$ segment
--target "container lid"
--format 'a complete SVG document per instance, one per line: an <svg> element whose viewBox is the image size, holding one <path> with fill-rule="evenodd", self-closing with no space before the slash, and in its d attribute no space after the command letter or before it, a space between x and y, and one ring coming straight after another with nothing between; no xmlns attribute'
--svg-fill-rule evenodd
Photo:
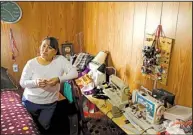
<svg viewBox="0 0 193 135"><path fill-rule="evenodd" d="M192 117L192 108L182 106L178 105L176 105L172 107L166 111L164 113L165 117L167 115L171 115L169 116L176 118L174 119L179 119L185 121L186 121Z"/></svg>

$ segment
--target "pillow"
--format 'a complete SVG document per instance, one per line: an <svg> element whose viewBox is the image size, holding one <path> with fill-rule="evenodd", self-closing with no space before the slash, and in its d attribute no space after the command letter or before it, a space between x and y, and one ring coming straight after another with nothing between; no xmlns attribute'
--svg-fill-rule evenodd
<svg viewBox="0 0 193 135"><path fill-rule="evenodd" d="M17 89L17 87L10 78L11 78L7 71L7 69L3 67L1 67L1 90L3 90L7 89L8 90L13 89Z"/></svg>

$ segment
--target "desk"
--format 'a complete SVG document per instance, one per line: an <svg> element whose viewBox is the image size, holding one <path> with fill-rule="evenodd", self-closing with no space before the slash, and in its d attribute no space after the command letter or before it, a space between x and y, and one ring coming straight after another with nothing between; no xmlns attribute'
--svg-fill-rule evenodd
<svg viewBox="0 0 193 135"><path fill-rule="evenodd" d="M107 113L107 116L111 119L113 117L111 112L109 112L112 108L112 104L110 104L110 103L107 99L106 104L108 106L104 107L103 106L105 103L105 101L101 99L97 99L92 97L92 95L84 95L87 99L97 106L100 110L102 112L106 115ZM120 128L128 134L135 134L130 131L122 127L124 124L125 126L125 120L127 120L123 114L121 117L117 118L113 118L112 121L117 124ZM132 127L134 127L130 124L127 125Z"/></svg>

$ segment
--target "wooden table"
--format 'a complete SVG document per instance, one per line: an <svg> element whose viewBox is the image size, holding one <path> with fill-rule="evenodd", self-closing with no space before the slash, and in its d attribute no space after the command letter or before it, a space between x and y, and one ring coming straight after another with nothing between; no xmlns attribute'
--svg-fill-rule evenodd
<svg viewBox="0 0 193 135"><path fill-rule="evenodd" d="M101 99L97 99L92 97L92 95L85 95L83 94L87 99L98 107L100 111L106 115L111 119L113 117L111 112L109 112L112 108L112 104L110 102L106 101L106 104L105 103L105 101ZM128 134L134 134L134 133L122 127L124 124L125 126L125 120L127 120L123 114L121 117L117 118L113 118L112 121L119 126L122 130ZM60 92L59 94L59 101L66 99ZM127 124L128 126L133 127L131 124ZM107 105L105 106L103 105Z"/></svg>

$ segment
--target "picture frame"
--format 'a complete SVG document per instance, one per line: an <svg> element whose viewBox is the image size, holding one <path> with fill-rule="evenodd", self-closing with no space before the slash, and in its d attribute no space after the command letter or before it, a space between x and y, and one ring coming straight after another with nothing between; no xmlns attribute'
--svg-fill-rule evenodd
<svg viewBox="0 0 193 135"><path fill-rule="evenodd" d="M62 45L61 52L62 50L62 55L68 59L69 61L70 59L70 57L73 56L73 44L71 43L66 42L63 44Z"/></svg>

